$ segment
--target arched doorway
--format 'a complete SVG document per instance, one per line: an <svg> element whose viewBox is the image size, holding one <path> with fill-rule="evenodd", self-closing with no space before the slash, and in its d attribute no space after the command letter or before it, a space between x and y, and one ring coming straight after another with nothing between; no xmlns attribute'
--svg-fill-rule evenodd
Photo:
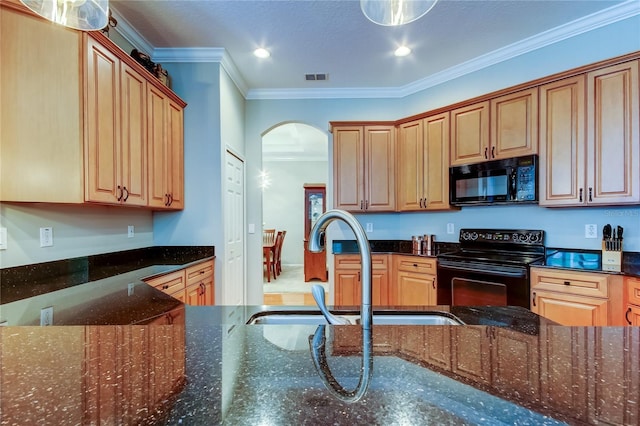
<svg viewBox="0 0 640 426"><path fill-rule="evenodd" d="M282 266L288 273L283 273L280 283L276 279L265 285L265 293L279 291L297 294L303 289L310 291L312 283L304 283L303 265L304 261L304 185L310 183L329 183L328 146L328 134L314 127L303 123L288 122L275 126L262 136L263 203L262 207L263 229L287 230L286 236L282 247L281 258ZM292 305L301 296L290 295L289 299L294 299Z"/></svg>

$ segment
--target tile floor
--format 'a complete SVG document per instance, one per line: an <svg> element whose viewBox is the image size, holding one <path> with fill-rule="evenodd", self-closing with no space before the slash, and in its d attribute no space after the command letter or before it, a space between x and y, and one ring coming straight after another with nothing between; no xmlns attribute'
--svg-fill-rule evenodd
<svg viewBox="0 0 640 426"><path fill-rule="evenodd" d="M264 305L289 305L293 306L316 305L311 293L311 289L314 284L319 284L326 288L328 283L315 280L308 282L304 282L304 271L302 265L283 265L281 274L274 280L272 276L271 282L264 281Z"/></svg>

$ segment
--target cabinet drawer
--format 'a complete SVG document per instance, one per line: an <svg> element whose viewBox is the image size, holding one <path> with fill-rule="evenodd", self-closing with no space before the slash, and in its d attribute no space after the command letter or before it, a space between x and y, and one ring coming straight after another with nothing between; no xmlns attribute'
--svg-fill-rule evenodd
<svg viewBox="0 0 640 426"><path fill-rule="evenodd" d="M626 284L626 291L628 303L634 305L640 306L640 279L627 277L625 280Z"/></svg>
<svg viewBox="0 0 640 426"><path fill-rule="evenodd" d="M399 271L412 272L423 273L432 275L436 275L436 258L421 258L414 256L398 256L397 260L397 270Z"/></svg>
<svg viewBox="0 0 640 426"><path fill-rule="evenodd" d="M168 294L176 293L185 288L184 270L174 272L146 281L146 283Z"/></svg>
<svg viewBox="0 0 640 426"><path fill-rule="evenodd" d="M212 276L214 272L214 264L213 260L197 264L186 269L186 285L187 287L194 284L199 283L208 278Z"/></svg>
<svg viewBox="0 0 640 426"><path fill-rule="evenodd" d="M355 269L359 270L361 268L360 255L336 255L334 268L342 270L349 269ZM388 255L372 255L372 269L377 270L387 270L388 260Z"/></svg>
<svg viewBox="0 0 640 426"><path fill-rule="evenodd" d="M577 272L568 272L557 270L542 268L532 268L531 277L531 291L537 291L544 290L549 291L560 292L566 294L581 295L605 298L609 297L608 276L604 274Z"/></svg>

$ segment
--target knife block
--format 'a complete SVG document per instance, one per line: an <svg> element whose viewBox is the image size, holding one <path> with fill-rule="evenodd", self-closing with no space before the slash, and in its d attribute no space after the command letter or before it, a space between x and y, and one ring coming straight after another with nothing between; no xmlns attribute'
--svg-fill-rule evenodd
<svg viewBox="0 0 640 426"><path fill-rule="evenodd" d="M602 256L602 270L607 271L614 271L619 272L621 271L622 257L622 243L620 243L620 247L618 247L618 250L606 250L603 241Z"/></svg>

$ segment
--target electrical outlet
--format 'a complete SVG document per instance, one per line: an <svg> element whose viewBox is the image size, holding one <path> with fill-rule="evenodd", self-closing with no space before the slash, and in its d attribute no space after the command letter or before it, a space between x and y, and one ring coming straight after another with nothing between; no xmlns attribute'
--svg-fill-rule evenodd
<svg viewBox="0 0 640 426"><path fill-rule="evenodd" d="M366 232L373 232L373 223L366 223Z"/></svg>
<svg viewBox="0 0 640 426"><path fill-rule="evenodd" d="M50 307L44 308L41 309L40 321L40 325L43 326L48 326L53 325L53 308L51 305Z"/></svg>
<svg viewBox="0 0 640 426"><path fill-rule="evenodd" d="M40 247L49 247L53 246L53 228L51 227L41 227L40 230Z"/></svg>
<svg viewBox="0 0 640 426"><path fill-rule="evenodd" d="M589 238L592 239L597 238L597 225L595 224L586 224L585 227L585 238Z"/></svg>
<svg viewBox="0 0 640 426"><path fill-rule="evenodd" d="M129 238L133 238L135 234L134 231L134 227L133 225L129 225L127 228L127 237Z"/></svg>
<svg viewBox="0 0 640 426"><path fill-rule="evenodd" d="M128 286L128 296L132 296L134 294L134 290L135 284L133 283L129 283Z"/></svg>
<svg viewBox="0 0 640 426"><path fill-rule="evenodd" d="M454 234L455 230L454 229L454 224L452 223L447 223L447 234Z"/></svg>
<svg viewBox="0 0 640 426"><path fill-rule="evenodd" d="M0 250L6 250L7 248L7 228L3 227L0 227Z"/></svg>

